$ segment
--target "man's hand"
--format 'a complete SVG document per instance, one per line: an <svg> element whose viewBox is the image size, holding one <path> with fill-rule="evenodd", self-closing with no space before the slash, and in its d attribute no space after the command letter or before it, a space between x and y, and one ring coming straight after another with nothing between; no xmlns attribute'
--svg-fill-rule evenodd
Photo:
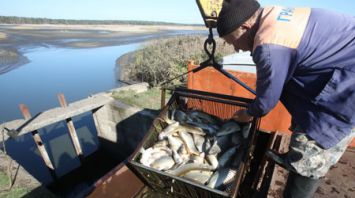
<svg viewBox="0 0 355 198"><path fill-rule="evenodd" d="M233 119L238 122L248 122L252 121L252 116L251 116L248 114L246 109L240 109L242 110L238 110L233 116L232 119Z"/></svg>

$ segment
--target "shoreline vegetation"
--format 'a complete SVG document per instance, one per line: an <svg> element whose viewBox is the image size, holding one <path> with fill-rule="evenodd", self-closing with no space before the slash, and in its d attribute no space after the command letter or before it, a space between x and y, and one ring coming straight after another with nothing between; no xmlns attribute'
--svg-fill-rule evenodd
<svg viewBox="0 0 355 198"><path fill-rule="evenodd" d="M203 47L206 38L201 36L180 36L176 37L163 39L153 40L142 46L141 49L123 55L116 60L116 75L119 80L125 82L135 81L138 82L147 82L150 86L154 87L166 81L186 72L187 72L187 61L193 61L196 63L200 63L208 58ZM232 47L224 45L224 43L221 38L216 38L216 43L217 43L215 56L217 61L221 60L223 56L233 53L234 51ZM185 76L180 79L177 79L168 84L180 84L185 82L187 76Z"/></svg>

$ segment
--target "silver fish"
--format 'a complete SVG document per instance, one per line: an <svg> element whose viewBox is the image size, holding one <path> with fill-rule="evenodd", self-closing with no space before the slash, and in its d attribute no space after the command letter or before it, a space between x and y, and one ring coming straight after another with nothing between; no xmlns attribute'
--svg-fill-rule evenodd
<svg viewBox="0 0 355 198"><path fill-rule="evenodd" d="M232 167L238 170L241 163L243 159L244 154L241 152L240 151L241 148L240 147L237 151L238 155L236 155L233 159L231 163L231 167Z"/></svg>
<svg viewBox="0 0 355 198"><path fill-rule="evenodd" d="M160 140L154 144L153 147L154 148L166 148L168 144L168 141L166 140Z"/></svg>
<svg viewBox="0 0 355 198"><path fill-rule="evenodd" d="M180 164L184 163L184 160L182 156L179 156L181 155L177 152L179 151L173 150L172 152L172 156L176 164Z"/></svg>
<svg viewBox="0 0 355 198"><path fill-rule="evenodd" d="M201 184L204 184L209 180L213 173L212 171L203 171L197 170L194 170L187 172L183 177L189 180L194 181Z"/></svg>
<svg viewBox="0 0 355 198"><path fill-rule="evenodd" d="M242 143L242 139L243 139L241 134L239 133L235 133L234 135L233 133L231 140L233 145L238 146L240 146Z"/></svg>
<svg viewBox="0 0 355 198"><path fill-rule="evenodd" d="M177 168L173 170L168 170L167 172L173 175L180 176L185 174L190 171L195 170L208 170L210 171L215 169L211 166L207 164L189 163L188 164L184 164Z"/></svg>
<svg viewBox="0 0 355 198"><path fill-rule="evenodd" d="M172 119L177 121L181 123L187 123L185 122L189 119L186 113L180 110L173 110L172 115Z"/></svg>
<svg viewBox="0 0 355 198"><path fill-rule="evenodd" d="M234 121L230 121L226 122L226 123L222 125L221 129L217 132L216 136L219 137L217 136L222 136L234 133L240 131L241 128L240 128L239 124Z"/></svg>
<svg viewBox="0 0 355 198"><path fill-rule="evenodd" d="M178 128L179 130L187 132L193 134L202 135L200 136L205 136L205 132L202 129L195 126L190 125L186 124L180 124Z"/></svg>
<svg viewBox="0 0 355 198"><path fill-rule="evenodd" d="M217 124L217 120L210 115L204 112L195 110L191 110L193 111L188 112L188 116L194 120L201 120L199 121L207 124L217 125L215 124Z"/></svg>
<svg viewBox="0 0 355 198"><path fill-rule="evenodd" d="M167 156L163 156L153 161L150 165L150 167L154 168L158 170L167 170L174 166L175 162L172 158L173 157Z"/></svg>
<svg viewBox="0 0 355 198"><path fill-rule="evenodd" d="M177 127L178 129L179 123L179 122L174 121L173 123L169 125L159 133L159 137L158 135L159 140L163 140L165 138L169 135L176 131Z"/></svg>
<svg viewBox="0 0 355 198"><path fill-rule="evenodd" d="M199 153L195 146L195 144L192 137L189 133L181 131L179 131L179 134L186 148L188 153L190 154L199 155Z"/></svg>
<svg viewBox="0 0 355 198"><path fill-rule="evenodd" d="M249 135L252 123L247 123L249 124L244 125L242 129L242 133L244 140L245 138L246 140Z"/></svg>
<svg viewBox="0 0 355 198"><path fill-rule="evenodd" d="M216 169L217 167L218 169L219 163L217 159L216 155L207 155L206 158L208 162L212 167Z"/></svg>
<svg viewBox="0 0 355 198"><path fill-rule="evenodd" d="M201 123L199 122L189 121L190 120L186 121L186 123L197 127L203 129L203 130L206 134L210 136L214 136L218 130L219 128L218 126L209 124Z"/></svg>
<svg viewBox="0 0 355 198"><path fill-rule="evenodd" d="M224 185L226 185L232 182L236 179L237 171L233 169L226 168L223 168L219 169L213 174L208 182L207 186L213 188L219 188Z"/></svg>
<svg viewBox="0 0 355 198"><path fill-rule="evenodd" d="M221 151L220 145L219 147L216 137L213 142L213 143L208 151L208 155L218 155Z"/></svg>
<svg viewBox="0 0 355 198"><path fill-rule="evenodd" d="M233 156L236 152L238 147L233 147L231 148L226 151L218 158L220 168L221 167L222 167L226 166L228 162L232 159Z"/></svg>
<svg viewBox="0 0 355 198"><path fill-rule="evenodd" d="M217 142L217 144L222 151L223 151L231 147L232 145L233 147L232 140L232 136L238 133L233 133L235 134L226 135L218 137L215 139Z"/></svg>
<svg viewBox="0 0 355 198"><path fill-rule="evenodd" d="M212 145L211 142L212 141L208 138L205 138L205 140L203 146L203 152L207 153L210 149Z"/></svg>
<svg viewBox="0 0 355 198"><path fill-rule="evenodd" d="M147 149L142 148L140 152L141 152L141 154L140 163L146 166L150 166L151 163L157 159L162 157L165 156L170 156L172 153L170 149L166 148L155 148L151 147Z"/></svg>
<svg viewBox="0 0 355 198"><path fill-rule="evenodd" d="M192 135L195 145L199 152L203 152L203 145L205 141L205 138L203 136L195 134L192 134Z"/></svg>
<svg viewBox="0 0 355 198"><path fill-rule="evenodd" d="M168 135L167 137L169 146L171 150L176 151L178 151L179 150L182 145L183 147L183 142L180 138L176 137L171 136L173 135Z"/></svg>
<svg viewBox="0 0 355 198"><path fill-rule="evenodd" d="M189 162L192 163L196 163L203 164L204 162L205 157L205 153L201 153L198 155L194 155L190 156L190 158Z"/></svg>

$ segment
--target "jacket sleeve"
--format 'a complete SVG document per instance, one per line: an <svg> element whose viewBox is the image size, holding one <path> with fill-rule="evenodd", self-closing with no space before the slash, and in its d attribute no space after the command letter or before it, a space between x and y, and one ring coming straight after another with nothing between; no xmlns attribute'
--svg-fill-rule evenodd
<svg viewBox="0 0 355 198"><path fill-rule="evenodd" d="M290 78L293 71L293 63L296 58L297 51L294 49L272 44L264 44L259 46L254 50L253 59L256 65L257 71L256 93L256 97L254 101L248 106L248 114L253 116L260 117L266 114L274 108L278 102L280 98L284 85Z"/></svg>

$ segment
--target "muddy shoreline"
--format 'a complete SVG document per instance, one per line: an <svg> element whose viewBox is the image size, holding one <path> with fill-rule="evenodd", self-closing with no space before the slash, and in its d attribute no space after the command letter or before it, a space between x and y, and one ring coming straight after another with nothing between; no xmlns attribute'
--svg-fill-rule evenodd
<svg viewBox="0 0 355 198"><path fill-rule="evenodd" d="M74 48L93 48L109 46L114 46L142 42L153 39L172 36L181 34L185 32L187 33L192 31L196 32L200 31L202 33L206 31L204 27L194 26L167 26L145 25L0 25L0 75L17 68L29 62L23 52L29 49L40 47Z"/></svg>

